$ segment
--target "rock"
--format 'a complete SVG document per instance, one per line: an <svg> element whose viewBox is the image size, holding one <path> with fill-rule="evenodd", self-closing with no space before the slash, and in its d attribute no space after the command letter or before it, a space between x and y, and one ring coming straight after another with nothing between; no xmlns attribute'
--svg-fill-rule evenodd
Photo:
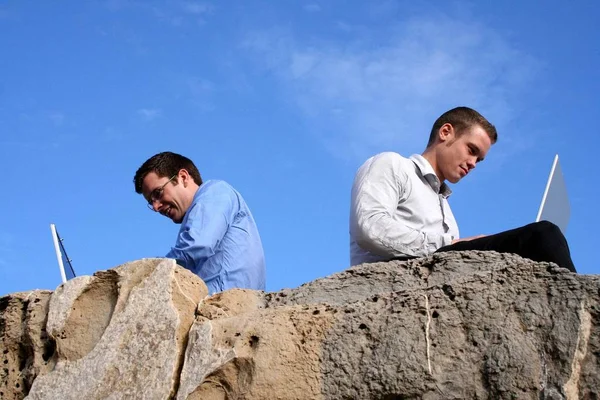
<svg viewBox="0 0 600 400"><path fill-rule="evenodd" d="M22 399L28 392L35 378L51 369L54 364L54 343L48 336L46 332L46 321L51 291L35 290L35 291L16 293L0 298L0 347L2 351L2 368L0 374L0 398L5 400Z"/></svg>
<svg viewBox="0 0 600 400"><path fill-rule="evenodd" d="M309 283L298 288L265 295L266 306L250 307L242 314L213 312L208 318L200 316L192 328L178 399L298 399L311 398L334 399L370 399L423 398L427 399L482 398L514 399L519 398L597 398L600 389L599 359L600 339L598 334L600 281L598 277L575 275L552 264L534 262L513 255L483 252L441 254L411 261L367 264ZM228 292L219 299L220 304L228 305ZM253 299L249 304L262 303Z"/></svg>
<svg viewBox="0 0 600 400"><path fill-rule="evenodd" d="M295 288L272 293L235 289L207 297L206 287L197 277L169 260L142 260L91 276L78 278L56 289L49 301L47 331L56 348L46 371L36 372L28 399L76 398L213 399L541 399L600 399L600 276L577 275L548 263L537 263L514 255L489 252L448 252L410 261L364 264ZM1 320L21 324L24 318L12 316L20 306L5 307ZM2 340L9 353L15 355L16 343ZM28 393L8 390L12 400ZM29 354L44 354L37 346ZM2 335L13 339L21 334Z"/></svg>
<svg viewBox="0 0 600 400"><path fill-rule="evenodd" d="M321 377L318 373L321 361L319 351L326 332L334 319L331 307L323 305L299 306L265 310L264 296L261 292L230 290L207 299L201 306L198 318L191 331L189 343L181 376L181 383L177 399L204 399L265 398L307 399L320 397ZM215 313L215 309L224 311Z"/></svg>
<svg viewBox="0 0 600 400"><path fill-rule="evenodd" d="M59 287L51 297L47 331L56 341L58 361L53 371L36 379L27 398L32 399L92 399L125 398L165 399L176 395L182 359L197 303L208 294L206 286L197 276L188 271L176 266L174 260L158 259L149 259L123 265L116 269L98 273L91 277L76 278Z"/></svg>

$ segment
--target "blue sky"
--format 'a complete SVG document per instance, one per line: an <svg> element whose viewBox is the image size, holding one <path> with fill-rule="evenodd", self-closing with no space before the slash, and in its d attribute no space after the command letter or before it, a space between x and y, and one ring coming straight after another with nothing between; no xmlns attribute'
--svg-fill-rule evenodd
<svg viewBox="0 0 600 400"><path fill-rule="evenodd" d="M134 1L38 2L17 0L0 2L0 166L3 172L0 223L0 294L39 288L53 289L61 282L48 224L56 223L78 274L89 274L140 258L164 255L173 243L179 226L149 211L131 183L140 163L159 151L176 151L194 160L205 179L224 179L243 193L257 221L266 251L268 290L292 287L348 268L348 214L350 189L355 171L371 154L392 150L407 155L423 151L431 125L441 113L460 104L476 108L498 127L499 141L473 173L456 185L450 201L463 235L490 234L527 224L535 218L554 153L559 153L571 200L572 218L566 235L579 273L600 273L595 250L598 243L597 127L595 122L600 106L600 2L525 1L511 2L314 1Z"/></svg>

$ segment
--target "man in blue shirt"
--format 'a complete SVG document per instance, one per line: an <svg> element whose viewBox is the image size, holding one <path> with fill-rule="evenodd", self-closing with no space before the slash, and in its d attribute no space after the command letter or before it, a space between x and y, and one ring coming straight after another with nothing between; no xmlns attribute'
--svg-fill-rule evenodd
<svg viewBox="0 0 600 400"><path fill-rule="evenodd" d="M169 218L174 222L181 225L175 245L165 257L176 259L177 263L197 274L206 284L211 294L232 288L265 289L265 263L262 243L253 216L241 195L232 187L224 181L214 180L203 182L198 170L191 160L181 155L170 152L162 152L148 159L137 171L134 178L136 192L143 195L150 209Z"/></svg>

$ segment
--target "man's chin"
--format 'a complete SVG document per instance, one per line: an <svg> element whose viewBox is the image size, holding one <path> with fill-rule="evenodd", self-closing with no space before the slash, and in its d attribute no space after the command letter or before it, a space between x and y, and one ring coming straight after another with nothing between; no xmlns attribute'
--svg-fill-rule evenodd
<svg viewBox="0 0 600 400"><path fill-rule="evenodd" d="M459 182L462 178L461 176L455 176L457 177L453 177L447 178L447 181L453 184L455 184Z"/></svg>
<svg viewBox="0 0 600 400"><path fill-rule="evenodd" d="M169 218L176 224L181 224L183 219L184 218L179 218L175 217L173 218Z"/></svg>
<svg viewBox="0 0 600 400"><path fill-rule="evenodd" d="M181 223L183 219L183 216L181 216L181 217L177 215L177 210L173 208L169 208L168 212L164 213L160 213L167 218L171 219L174 223L178 224L182 224Z"/></svg>

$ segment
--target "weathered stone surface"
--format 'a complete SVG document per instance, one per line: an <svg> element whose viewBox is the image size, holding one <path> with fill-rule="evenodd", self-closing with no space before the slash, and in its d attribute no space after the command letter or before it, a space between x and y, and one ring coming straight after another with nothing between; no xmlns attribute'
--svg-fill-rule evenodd
<svg viewBox="0 0 600 400"><path fill-rule="evenodd" d="M48 305L51 292L42 290L16 293L0 298L0 347L2 355L0 378L0 399L10 400L15 399L22 399L28 392L35 378L53 367L54 363L54 343L46 333L46 321L48 310Z"/></svg>
<svg viewBox="0 0 600 400"><path fill-rule="evenodd" d="M322 381L319 371L321 362L320 349L326 332L334 319L331 308L325 305L295 306L278 309L264 310L264 295L260 292L233 290L208 298L200 307L198 319L191 331L189 344L182 373L178 399L264 398L277 399L307 399L320 397Z"/></svg>
<svg viewBox="0 0 600 400"><path fill-rule="evenodd" d="M536 263L514 255L489 252L442 253L421 259L362 265L301 286L272 293L235 289L206 298L206 288L197 277L165 260L143 260L65 284L51 296L47 329L56 342L56 366L48 373L38 372L28 397L35 399L66 398L255 399L600 399L600 276L576 275L549 263ZM27 391L11 392L12 398L21 398ZM12 318L4 310L3 321Z"/></svg>
<svg viewBox="0 0 600 400"><path fill-rule="evenodd" d="M323 393L325 398L496 398L543 398L550 393L560 394L561 398L593 398L599 394L600 375L581 375L582 371L598 370L599 278L579 276L553 266L534 263L515 256L480 253L454 253L436 257L440 262L433 265L425 287L377 295L345 306L342 319L330 331L323 345L324 361L321 372L326 378ZM472 259L479 259L477 268L468 273ZM436 278L438 268L445 279Z"/></svg>
<svg viewBox="0 0 600 400"><path fill-rule="evenodd" d="M149 259L127 264L113 270L99 272L93 276L74 279L59 287L50 300L48 332L56 341L58 361L53 371L36 379L27 398L32 399L86 399L129 398L164 399L174 396L177 390L182 357L187 341L187 335L194 318L194 312L200 300L208 294L206 286L195 274L176 266L173 260Z"/></svg>
<svg viewBox="0 0 600 400"><path fill-rule="evenodd" d="M211 321L201 315L193 325L178 399L267 399L382 399L405 398L446 399L478 398L521 399L555 398L560 399L597 398L600 393L599 355L600 279L595 276L578 276L551 264L537 263L512 255L478 252L440 254L417 260L363 265L299 287L264 296L266 308L247 309L243 314L212 313ZM227 292L218 301L228 307Z"/></svg>

